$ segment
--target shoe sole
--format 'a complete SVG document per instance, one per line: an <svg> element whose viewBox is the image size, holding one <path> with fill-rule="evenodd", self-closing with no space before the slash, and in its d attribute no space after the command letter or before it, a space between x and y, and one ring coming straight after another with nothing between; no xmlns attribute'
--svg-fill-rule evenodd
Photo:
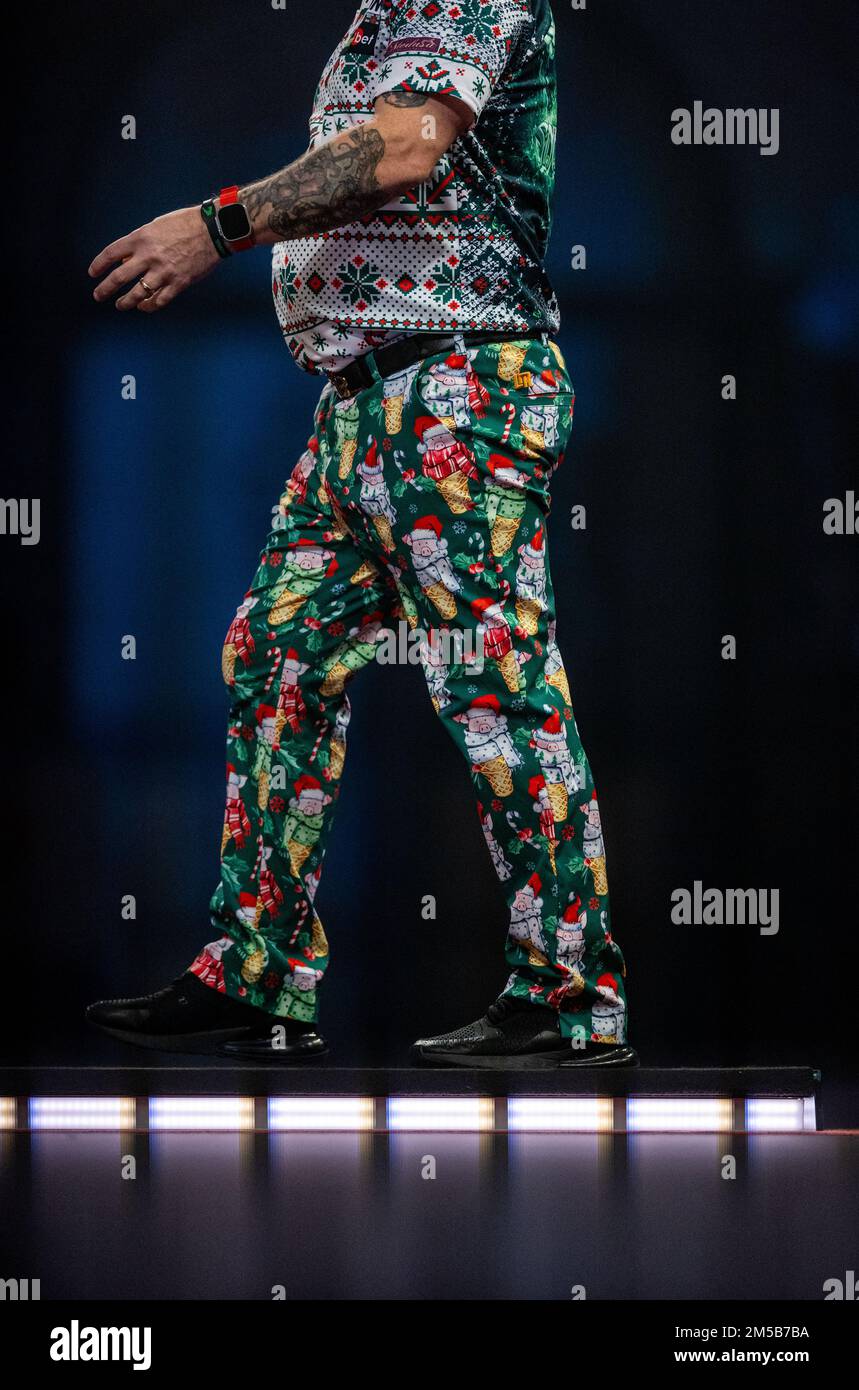
<svg viewBox="0 0 859 1390"><path fill-rule="evenodd" d="M176 1035L150 1035L130 1030L116 1028L90 1020L90 1026L108 1035L128 1044L150 1050L185 1052L197 1054L211 1054L216 1052L218 1046L225 1042L238 1040L248 1035L247 1028L235 1029L227 1029Z"/></svg>
<svg viewBox="0 0 859 1390"><path fill-rule="evenodd" d="M226 1058L251 1062L264 1066L281 1066L298 1065L315 1061L329 1055L328 1046L316 1049L290 1052L286 1049L276 1049L269 1045L262 1049L244 1048L240 1042L234 1045L228 1043L217 1047L217 1054Z"/></svg>
<svg viewBox="0 0 859 1390"><path fill-rule="evenodd" d="M631 1068L639 1065L638 1055L628 1048L629 1058L622 1061L609 1059L577 1060L571 1061L569 1048L557 1051L506 1056L495 1054L474 1055L450 1053L442 1055L420 1048L413 1048L411 1054L413 1065L441 1068L452 1067L508 1071L548 1069L565 1067L579 1069L602 1068Z"/></svg>
<svg viewBox="0 0 859 1390"><path fill-rule="evenodd" d="M560 1064L562 1068L569 1069L588 1068L596 1066L611 1069L634 1068L640 1066L640 1060L635 1050L624 1045L620 1050L624 1054L622 1058L611 1057L582 1060L568 1057Z"/></svg>

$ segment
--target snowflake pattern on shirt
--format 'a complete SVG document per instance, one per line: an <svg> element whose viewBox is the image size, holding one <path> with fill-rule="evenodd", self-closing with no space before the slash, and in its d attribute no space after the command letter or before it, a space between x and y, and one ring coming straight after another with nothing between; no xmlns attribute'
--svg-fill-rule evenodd
<svg viewBox="0 0 859 1390"><path fill-rule="evenodd" d="M310 123L310 150L373 117L375 99L389 91L453 95L473 110L476 124L453 143L428 180L359 221L311 236L275 244L272 256L274 303L284 337L298 364L309 371L332 370L391 339L415 331L558 331L557 303L541 266L550 228L556 137L555 34L549 0L365 0L326 66L316 91Z"/></svg>

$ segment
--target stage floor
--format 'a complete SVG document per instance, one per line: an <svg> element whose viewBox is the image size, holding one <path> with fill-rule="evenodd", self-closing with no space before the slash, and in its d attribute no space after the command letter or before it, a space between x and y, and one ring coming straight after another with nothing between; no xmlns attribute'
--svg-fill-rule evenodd
<svg viewBox="0 0 859 1390"><path fill-rule="evenodd" d="M824 1282L857 1269L855 1235L859 1221L859 1134L820 1131L827 1118L827 1085L811 1067L494 1071L337 1066L328 1061L305 1067L226 1066L219 1058L173 1058L121 1048L88 1065L82 1052L72 1064L0 1067L0 1250L6 1275L41 1280L41 1299L271 1299L277 1287L287 1299L409 1300L413 1299L568 1300L582 1287L588 1299L822 1299Z"/></svg>
<svg viewBox="0 0 859 1390"><path fill-rule="evenodd" d="M583 1286L588 1299L822 1299L824 1282L856 1268L856 1233L859 1216L859 1142L853 1137L820 1134L768 1135L329 1133L56 1133L0 1133L0 1244L5 1275L41 1280L41 1299L269 1299L279 1285L288 1299L431 1299L570 1300L574 1286Z"/></svg>

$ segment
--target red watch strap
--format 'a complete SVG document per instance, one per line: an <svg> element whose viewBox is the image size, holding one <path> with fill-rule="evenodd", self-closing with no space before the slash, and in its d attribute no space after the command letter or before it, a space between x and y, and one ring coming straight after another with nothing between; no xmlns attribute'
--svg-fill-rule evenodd
<svg viewBox="0 0 859 1390"><path fill-rule="evenodd" d="M219 197L220 204L223 206L238 203L238 185L233 185L221 190ZM251 236L235 241L228 243L230 249L240 251L251 248L255 245L253 234Z"/></svg>

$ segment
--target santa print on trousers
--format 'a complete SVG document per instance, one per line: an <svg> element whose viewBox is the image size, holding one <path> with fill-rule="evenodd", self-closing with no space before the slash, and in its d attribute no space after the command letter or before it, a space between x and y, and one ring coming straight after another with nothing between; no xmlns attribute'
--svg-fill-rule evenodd
<svg viewBox="0 0 859 1390"><path fill-rule="evenodd" d="M506 993L557 1008L564 1038L622 1042L627 1037L624 957L611 935L605 853L598 801L571 707L569 685L555 637L554 599L547 553L548 484L569 440L575 396L558 348L540 339L498 343L436 356L343 402L327 385L316 410L315 433L285 486L257 572L226 637L222 665L231 700L221 878L210 905L216 936L190 967L207 985L282 1017L313 1021L330 950L314 902L344 766L349 704L346 686L374 658L380 635L404 619L413 630L467 634L460 650L483 658L446 666L432 646L423 654L431 703L464 756L476 791L478 816L508 912Z"/></svg>

